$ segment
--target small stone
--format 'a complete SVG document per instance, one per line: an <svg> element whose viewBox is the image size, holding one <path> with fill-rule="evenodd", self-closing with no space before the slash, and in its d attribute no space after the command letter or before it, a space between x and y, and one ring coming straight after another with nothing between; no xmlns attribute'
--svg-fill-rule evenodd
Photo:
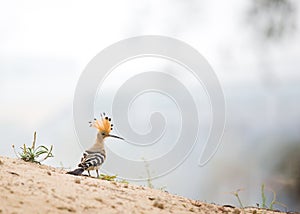
<svg viewBox="0 0 300 214"><path fill-rule="evenodd" d="M157 201L155 201L153 205L155 207L162 209L164 209L164 204Z"/></svg>
<svg viewBox="0 0 300 214"><path fill-rule="evenodd" d="M197 201L191 201L191 204L197 207L201 207L202 206L201 202L196 200Z"/></svg>
<svg viewBox="0 0 300 214"><path fill-rule="evenodd" d="M47 173L50 177L51 176L51 172L49 171L47 171Z"/></svg>
<svg viewBox="0 0 300 214"><path fill-rule="evenodd" d="M13 171L9 172L10 174L14 175L19 176L19 174L15 172L11 172Z"/></svg>
<svg viewBox="0 0 300 214"><path fill-rule="evenodd" d="M79 178L76 178L75 181L75 183L80 184L81 182Z"/></svg>
<svg viewBox="0 0 300 214"><path fill-rule="evenodd" d="M222 212L226 212L225 208L223 207L219 207L218 210Z"/></svg>
<svg viewBox="0 0 300 214"><path fill-rule="evenodd" d="M103 203L103 199L99 197L95 198L96 201Z"/></svg>
<svg viewBox="0 0 300 214"><path fill-rule="evenodd" d="M235 208L233 212L235 214L240 214L241 212L239 209Z"/></svg>

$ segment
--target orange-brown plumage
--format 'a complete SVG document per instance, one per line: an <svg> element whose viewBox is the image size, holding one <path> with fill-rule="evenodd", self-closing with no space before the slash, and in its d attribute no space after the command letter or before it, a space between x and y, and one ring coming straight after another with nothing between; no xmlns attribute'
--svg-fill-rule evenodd
<svg viewBox="0 0 300 214"><path fill-rule="evenodd" d="M98 120L99 119L94 119L94 122L90 125L95 128L100 132L105 132L106 135L108 135L112 129L111 118L105 117L104 118L105 114L100 114L101 118Z"/></svg>

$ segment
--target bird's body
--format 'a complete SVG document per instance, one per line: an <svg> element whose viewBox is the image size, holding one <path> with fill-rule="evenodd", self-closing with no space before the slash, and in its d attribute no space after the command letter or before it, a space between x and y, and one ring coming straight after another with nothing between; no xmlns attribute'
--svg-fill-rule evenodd
<svg viewBox="0 0 300 214"><path fill-rule="evenodd" d="M103 118L104 112L103 115L101 113L101 120L94 119L93 124L91 121L89 125L98 129L96 140L92 147L91 147L84 152L81 161L78 165L79 168L76 169L66 173L68 174L77 175L81 175L84 171L88 171L89 177L90 175L90 171L92 170L96 170L97 176L98 178L99 176L99 169L104 162L106 158L106 154L104 144L104 139L107 137L113 137L124 140L124 139L114 135L109 134L112 129L112 124L110 123L111 119L107 117Z"/></svg>

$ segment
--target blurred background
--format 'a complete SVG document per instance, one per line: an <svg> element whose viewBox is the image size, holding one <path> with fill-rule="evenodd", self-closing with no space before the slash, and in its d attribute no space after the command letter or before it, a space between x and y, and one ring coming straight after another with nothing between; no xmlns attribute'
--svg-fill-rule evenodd
<svg viewBox="0 0 300 214"><path fill-rule="evenodd" d="M203 167L197 167L197 152L193 152L189 158L176 170L167 176L151 180L155 188L163 187L169 192L195 199L220 204L239 204L231 193L241 188L240 196L244 205L255 206L262 203L260 185L265 184L269 204L273 198L271 190L277 192L277 201L286 205L288 210L300 211L300 70L299 2L295 0L240 0L220 1L214 0L122 1L55 1L44 2L43 1L0 1L0 133L1 137L0 156L15 157L11 145L18 147L25 143L31 144L33 132L37 130L37 144L54 145L54 157L44 163L57 167L73 168L79 160L82 150L78 144L73 122L73 98L77 81L88 62L104 48L122 39L142 35L162 35L176 38L187 43L199 51L209 62L219 79L224 91L226 102L226 126L222 142L213 159ZM284 206L274 206L279 209L285 210Z"/></svg>

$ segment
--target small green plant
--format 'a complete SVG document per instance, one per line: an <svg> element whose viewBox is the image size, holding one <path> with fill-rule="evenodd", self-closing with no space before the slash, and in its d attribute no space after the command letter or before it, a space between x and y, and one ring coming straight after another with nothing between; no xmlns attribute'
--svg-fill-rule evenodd
<svg viewBox="0 0 300 214"><path fill-rule="evenodd" d="M148 161L144 158L141 159L144 161L144 162L147 175L147 185L149 188L156 189L167 192L167 186L163 186L159 188L155 187L152 182L153 179L151 175L150 171L149 167L150 168Z"/></svg>
<svg viewBox="0 0 300 214"><path fill-rule="evenodd" d="M239 192L245 189L238 189L235 191L230 193L233 195L237 198L239 205L241 209L244 209L244 207L239 196Z"/></svg>
<svg viewBox="0 0 300 214"><path fill-rule="evenodd" d="M265 189L265 185L263 183L261 187L262 202L262 208L267 208L266 203Z"/></svg>
<svg viewBox="0 0 300 214"><path fill-rule="evenodd" d="M118 182L126 184L130 184L129 183L127 180L123 179L121 180L118 181Z"/></svg>
<svg viewBox="0 0 300 214"><path fill-rule="evenodd" d="M147 184L149 188L154 188L154 185L152 183L152 179L149 168L149 163L144 159L146 158L141 158L144 160L146 172L147 174Z"/></svg>
<svg viewBox="0 0 300 214"><path fill-rule="evenodd" d="M17 157L18 157L27 162L29 162L40 163L50 157L53 157L52 151L53 147L52 144L49 150L46 146L41 145L37 147L35 147L36 143L36 132L34 132L34 138L31 147L27 147L24 143L23 147L19 147L21 148L21 152L16 153L15 147L16 146L12 145L14 151ZM38 159L41 155L45 155L45 157L39 160Z"/></svg>
<svg viewBox="0 0 300 214"><path fill-rule="evenodd" d="M284 204L277 201L277 195L275 191L271 189L268 190L271 191L273 195L273 198L271 202L269 208L266 204L267 198L266 200L265 191L265 186L263 183L261 187L262 203L262 208L268 208L272 210L275 209L272 207L276 204L285 208L285 210L287 210L287 206Z"/></svg>
<svg viewBox="0 0 300 214"><path fill-rule="evenodd" d="M98 177L102 180L112 181L116 181L115 180L117 177L117 175L109 176L111 175L100 174L100 177Z"/></svg>
<svg viewBox="0 0 300 214"><path fill-rule="evenodd" d="M167 190L167 186L163 186L158 189L162 191L169 192Z"/></svg>
<svg viewBox="0 0 300 214"><path fill-rule="evenodd" d="M280 206L285 208L285 210L287 210L287 206L284 204L277 201L277 196L275 191L271 189L267 189L273 194L273 198L269 206L267 206L267 198L265 193L265 189L266 189L264 184L262 184L261 187L261 193L262 201L261 208L273 210L274 209L274 205L276 204ZM240 207L244 212L244 207L239 196L239 192L243 190L244 189L239 189L234 192L230 192L230 194L234 195L237 199ZM259 204L256 205L259 207Z"/></svg>
<svg viewBox="0 0 300 214"><path fill-rule="evenodd" d="M121 180L117 178L117 175L112 175L100 174L99 179L109 181L115 181L120 183L129 184L129 182L127 180L123 179Z"/></svg>

